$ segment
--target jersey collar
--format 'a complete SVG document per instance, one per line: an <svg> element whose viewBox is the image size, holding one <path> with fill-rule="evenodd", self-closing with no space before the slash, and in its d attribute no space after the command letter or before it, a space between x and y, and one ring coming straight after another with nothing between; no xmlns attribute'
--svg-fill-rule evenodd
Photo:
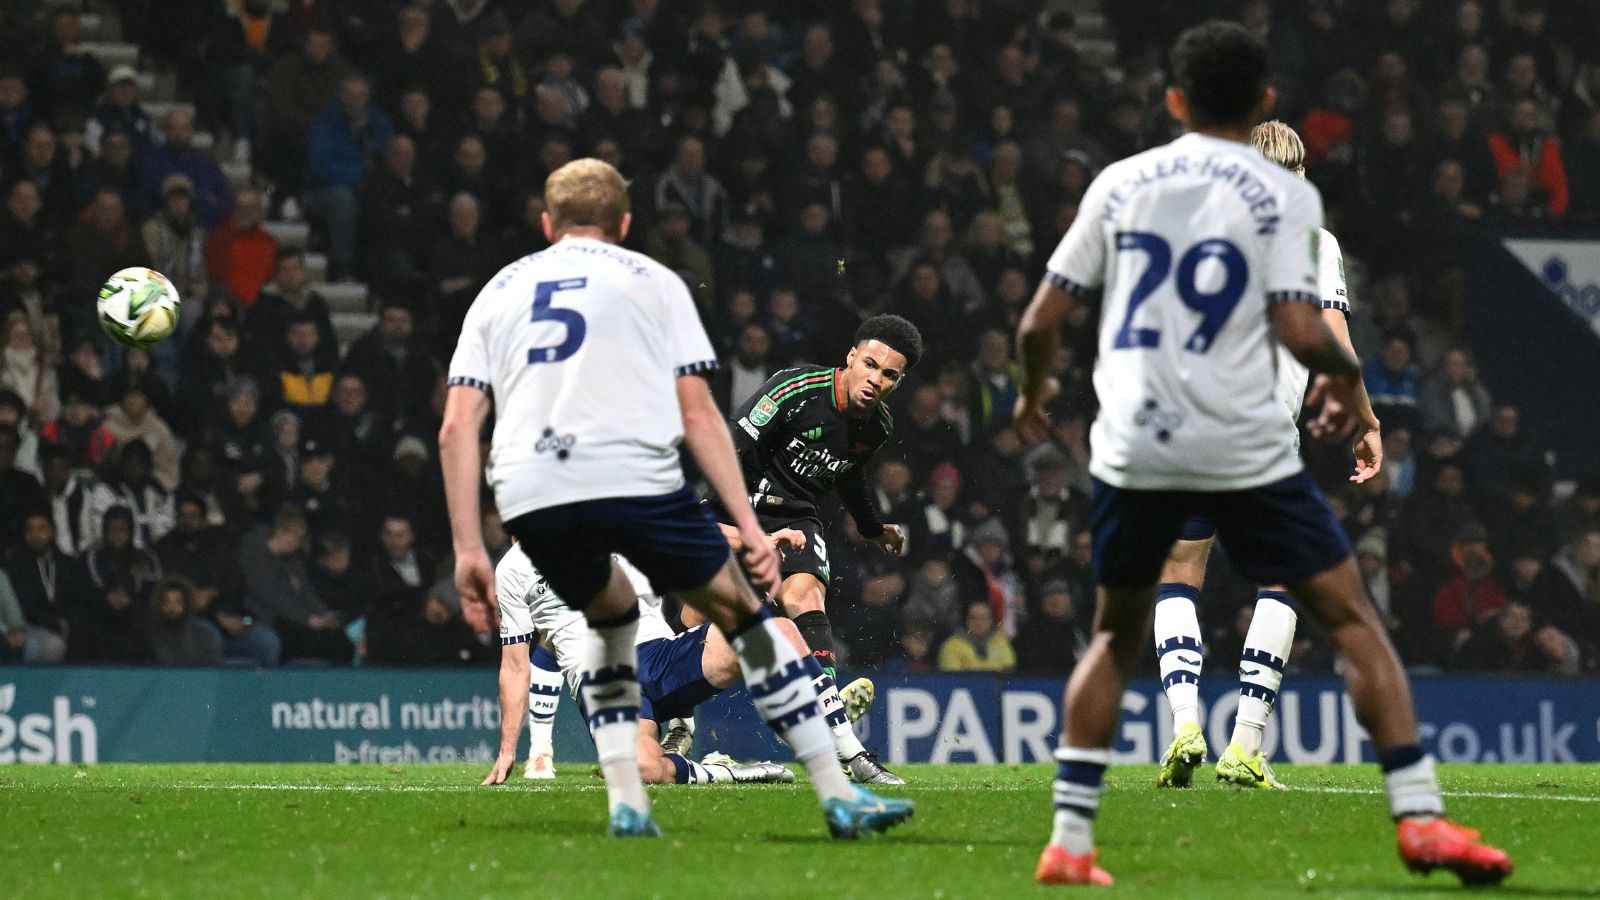
<svg viewBox="0 0 1600 900"><path fill-rule="evenodd" d="M842 387L842 383L838 377L840 371L838 368L834 368L831 375L830 390L832 396L836 411L843 413L848 413L846 399L840 396L840 391Z"/></svg>

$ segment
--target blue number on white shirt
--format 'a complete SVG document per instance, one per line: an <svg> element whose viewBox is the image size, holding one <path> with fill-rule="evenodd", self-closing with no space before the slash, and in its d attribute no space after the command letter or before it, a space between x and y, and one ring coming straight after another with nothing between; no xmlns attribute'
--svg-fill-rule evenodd
<svg viewBox="0 0 1600 900"><path fill-rule="evenodd" d="M530 348L528 352L528 364L553 363L563 361L576 353L586 337L586 321L579 311L551 306L553 296L556 292L585 288L587 281L586 277L556 281L539 282L536 286L532 310L532 322L546 321L558 323L565 326L566 334L564 340L552 346Z"/></svg>
<svg viewBox="0 0 1600 900"><path fill-rule="evenodd" d="M1114 349L1153 348L1159 344L1159 331L1151 328L1131 328L1132 321L1139 307L1159 286L1165 279L1171 266L1171 252L1169 244L1157 234L1144 232L1119 232L1116 237L1118 251L1142 251L1149 255L1149 265L1136 283L1129 297L1125 318L1114 339Z"/></svg>
<svg viewBox="0 0 1600 900"><path fill-rule="evenodd" d="M1224 239L1209 239L1191 246L1180 258L1175 276L1175 287L1183 304L1202 315L1201 323L1185 342L1185 350L1197 353L1206 353L1242 297L1248 282L1248 264L1237 246ZM1130 292L1125 318L1114 339L1114 349L1154 348L1159 345L1160 331L1152 328L1132 328L1132 321L1137 309L1163 283L1171 268L1171 247L1160 235L1146 232L1118 232L1117 249L1141 251L1149 256L1149 264ZM1202 292L1196 281L1198 268L1208 257L1224 267L1225 282L1214 292Z"/></svg>

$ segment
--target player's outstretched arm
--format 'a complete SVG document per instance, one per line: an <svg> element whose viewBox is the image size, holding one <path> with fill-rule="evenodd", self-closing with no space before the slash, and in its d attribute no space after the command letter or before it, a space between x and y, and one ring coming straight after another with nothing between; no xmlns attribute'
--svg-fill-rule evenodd
<svg viewBox="0 0 1600 900"><path fill-rule="evenodd" d="M1363 381L1359 379L1353 397L1353 412L1358 424L1352 447L1356 463L1356 471L1349 477L1352 483L1362 483L1373 478L1381 469L1384 460L1380 424ZM1336 309L1323 309L1322 318L1342 346L1353 356L1357 356L1350 336L1347 318L1343 311ZM1313 437L1324 437L1313 428Z"/></svg>
<svg viewBox="0 0 1600 900"><path fill-rule="evenodd" d="M708 383L698 375L678 376L676 383L686 445L723 507L734 519L744 545L741 557L750 576L760 590L769 593L776 589L778 580L778 560L775 550L767 539L749 503L746 487L728 428L712 397Z"/></svg>
<svg viewBox="0 0 1600 900"><path fill-rule="evenodd" d="M1347 435L1354 426L1355 393L1361 388L1360 366L1355 354L1340 343L1321 316L1318 305L1300 302L1282 302L1269 306L1269 316L1276 338L1292 355L1315 373L1322 375L1315 380L1308 404L1322 404L1322 412L1312 424L1313 433Z"/></svg>
<svg viewBox="0 0 1600 900"><path fill-rule="evenodd" d="M1048 430L1045 408L1059 390L1059 386L1049 374L1049 368L1059 348L1061 327L1079 299L1047 278L1041 283L1020 321L1017 336L1017 347L1023 370L1021 389L1014 412L1014 420L1029 440L1041 439Z"/></svg>
<svg viewBox="0 0 1600 900"><path fill-rule="evenodd" d="M479 503L479 490L482 474L479 441L482 426L493 406L489 395L475 387L457 385L449 388L439 439L440 455L455 555L455 582L469 621L481 617L489 623L493 623L496 607L494 573L483 544Z"/></svg>
<svg viewBox="0 0 1600 900"><path fill-rule="evenodd" d="M499 675L499 699L501 715L500 745L496 762L481 784L485 785L499 785L506 781L515 765L519 739L527 714L530 674L530 648L533 642L524 642L503 647Z"/></svg>

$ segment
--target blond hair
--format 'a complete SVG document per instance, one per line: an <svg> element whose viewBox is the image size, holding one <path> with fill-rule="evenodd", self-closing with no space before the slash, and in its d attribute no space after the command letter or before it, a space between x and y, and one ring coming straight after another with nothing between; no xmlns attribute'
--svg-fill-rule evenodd
<svg viewBox="0 0 1600 900"><path fill-rule="evenodd" d="M620 240L622 236L622 220L629 211L630 204L626 181L614 167L600 159L582 158L567 163L547 176L543 197L554 228L558 234L572 227L598 227L611 237Z"/></svg>
<svg viewBox="0 0 1600 900"><path fill-rule="evenodd" d="M1304 175L1306 153L1304 144L1294 129L1279 120L1270 120L1254 126L1250 134L1250 143L1271 161L1300 175Z"/></svg>

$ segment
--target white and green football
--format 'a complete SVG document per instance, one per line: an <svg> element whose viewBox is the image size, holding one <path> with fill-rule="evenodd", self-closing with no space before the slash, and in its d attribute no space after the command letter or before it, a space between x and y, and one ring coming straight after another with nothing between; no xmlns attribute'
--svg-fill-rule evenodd
<svg viewBox="0 0 1600 900"><path fill-rule="evenodd" d="M98 319L104 332L119 343L136 348L147 348L170 336L178 326L181 301L177 291L168 278L156 270L144 267L129 267L116 272L102 286L98 295Z"/></svg>

